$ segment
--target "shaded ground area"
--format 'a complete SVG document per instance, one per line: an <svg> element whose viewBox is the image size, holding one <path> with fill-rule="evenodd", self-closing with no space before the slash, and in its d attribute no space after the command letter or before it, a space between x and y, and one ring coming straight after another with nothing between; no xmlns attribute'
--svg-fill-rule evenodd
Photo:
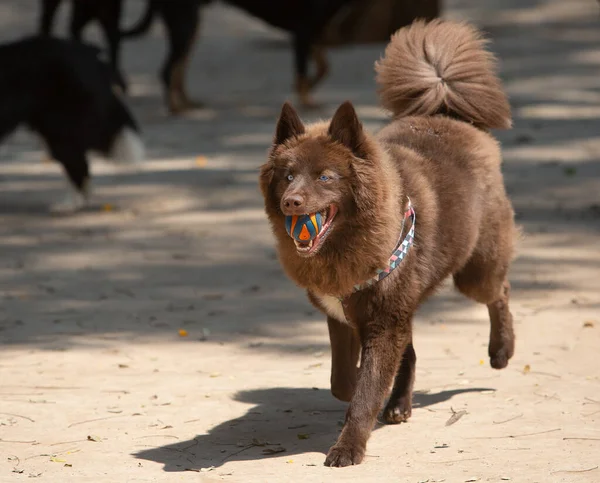
<svg viewBox="0 0 600 483"><path fill-rule="evenodd" d="M451 0L446 16L473 20L490 34L514 108L514 130L498 133L504 147L506 183L525 234L511 276L518 342L517 353L507 370L496 372L487 366L487 310L459 297L449 287L423 307L415 322L418 362L414 417L407 425L377 428L369 443L365 465L335 471L321 465L340 428L346 406L329 395L329 352L325 322L279 269L256 184L257 167L263 162L281 101L292 96L292 60L285 36L220 4L208 10L189 76L190 91L210 107L178 120L165 115L157 75L166 48L158 22L149 36L124 45L123 67L131 82L131 105L143 126L150 160L137 172L119 170L100 161L94 164L94 206L73 217L49 217L45 208L61 194L64 179L56 166L42 163L39 143L22 130L0 147L0 481L20 481L31 476L46 481L375 481L444 481L600 482L600 371L597 360L600 337L600 18L596 1ZM325 104L320 112L304 114L308 120L330 115L337 104L349 97L368 127L376 130L386 119L377 105L372 66L383 46L338 49L331 53L332 74L316 95ZM5 0L0 7L0 41L33 32L38 5L34 0ZM127 4L127 23L137 19L144 3L132 0ZM454 412L467 411L456 423L446 426ZM65 32L66 8L61 13L59 32Z"/></svg>

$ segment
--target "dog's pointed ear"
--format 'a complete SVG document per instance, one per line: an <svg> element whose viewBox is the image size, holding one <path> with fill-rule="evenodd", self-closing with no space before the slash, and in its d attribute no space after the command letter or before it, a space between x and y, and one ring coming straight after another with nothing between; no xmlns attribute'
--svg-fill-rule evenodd
<svg viewBox="0 0 600 483"><path fill-rule="evenodd" d="M365 140L365 136L362 125L358 119L355 109L350 101L346 101L336 111L331 121L328 132L329 136L334 140L339 142L350 149L356 156L360 157L363 151L361 148Z"/></svg>
<svg viewBox="0 0 600 483"><path fill-rule="evenodd" d="M291 138L305 133L305 127L291 103L285 102L282 107L281 113L278 121L276 127L274 142L275 145L279 145Z"/></svg>

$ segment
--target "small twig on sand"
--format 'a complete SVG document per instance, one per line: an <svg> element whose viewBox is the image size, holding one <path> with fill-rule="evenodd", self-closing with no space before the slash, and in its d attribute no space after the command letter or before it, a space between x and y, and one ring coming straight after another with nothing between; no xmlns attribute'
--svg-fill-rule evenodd
<svg viewBox="0 0 600 483"><path fill-rule="evenodd" d="M596 404L600 404L600 401L597 401L593 399L586 397L584 399L589 402Z"/></svg>
<svg viewBox="0 0 600 483"><path fill-rule="evenodd" d="M600 438L579 437L564 437L563 440L585 440L600 441Z"/></svg>
<svg viewBox="0 0 600 483"><path fill-rule="evenodd" d="M580 470L560 470L552 472L551 474L562 473L580 473L589 472L598 469L598 466L596 466L591 468Z"/></svg>
<svg viewBox="0 0 600 483"><path fill-rule="evenodd" d="M34 389L45 390L71 390L88 389L90 389L86 387L72 386L33 386Z"/></svg>
<svg viewBox="0 0 600 483"><path fill-rule="evenodd" d="M122 416L107 416L109 417L105 417L87 420L74 423L71 424L67 427L70 428L74 426L87 423L92 422L98 421L111 419L115 418L124 417Z"/></svg>
<svg viewBox="0 0 600 483"><path fill-rule="evenodd" d="M480 458L468 458L464 459L451 460L443 461L429 461L426 463L436 463L443 464L458 463L462 462L471 461L480 460Z"/></svg>
<svg viewBox="0 0 600 483"><path fill-rule="evenodd" d="M254 444L249 444L241 449L224 457L222 460L222 462L223 462L234 456L235 456L251 448L257 446Z"/></svg>
<svg viewBox="0 0 600 483"><path fill-rule="evenodd" d="M247 450L254 447L275 446L280 446L280 443L278 443L262 442L257 440L253 440L253 441L246 445L244 447L237 451L224 457L221 461L225 461L230 458Z"/></svg>
<svg viewBox="0 0 600 483"><path fill-rule="evenodd" d="M467 412L466 410L462 410L457 412L451 407L452 416L446 421L445 426L449 426L455 423L463 417Z"/></svg>
<svg viewBox="0 0 600 483"><path fill-rule="evenodd" d="M197 438L193 438L193 440L194 442L184 447L177 451L183 452L186 452L188 449L198 445L199 443L198 439Z"/></svg>
<svg viewBox="0 0 600 483"><path fill-rule="evenodd" d="M587 414L583 414L583 417L589 417L594 415L600 413L600 410Z"/></svg>
<svg viewBox="0 0 600 483"><path fill-rule="evenodd" d="M559 431L562 429L560 428L556 428L554 429L538 432L528 433L516 435L510 435L506 437L510 438L514 438L530 436L544 434Z"/></svg>
<svg viewBox="0 0 600 483"><path fill-rule="evenodd" d="M314 412L325 413L329 412L331 413L340 412L344 412L347 410L345 409L317 409L315 410L305 410L302 412Z"/></svg>
<svg viewBox="0 0 600 483"><path fill-rule="evenodd" d="M179 439L179 437L172 435L149 435L145 436L142 436L135 438L136 440L149 438L158 437L166 438Z"/></svg>
<svg viewBox="0 0 600 483"><path fill-rule="evenodd" d="M494 425L495 424L504 424L504 423L512 421L522 417L523 415L523 413L508 419L501 421L492 421Z"/></svg>
<svg viewBox="0 0 600 483"><path fill-rule="evenodd" d="M537 392L534 392L533 394L539 397L546 399L550 399L560 401L562 400L555 394L551 396L550 396L546 394L542 394Z"/></svg>
<svg viewBox="0 0 600 483"><path fill-rule="evenodd" d="M59 442L55 443L49 445L52 446L56 446L65 444L69 444L83 442L88 441L86 440L74 440L72 441Z"/></svg>
<svg viewBox="0 0 600 483"><path fill-rule="evenodd" d="M554 429L538 432L521 434L513 435L500 436L478 437L472 437L466 439L497 439L516 438L544 434L559 431L562 429L560 428L556 428Z"/></svg>
<svg viewBox="0 0 600 483"><path fill-rule="evenodd" d="M0 443L10 443L29 444L33 444L38 442L35 440L29 441L11 440L0 439Z"/></svg>
<svg viewBox="0 0 600 483"><path fill-rule="evenodd" d="M45 394L43 393L20 393L2 392L1 394L0 392L0 397L7 396L41 396Z"/></svg>
<svg viewBox="0 0 600 483"><path fill-rule="evenodd" d="M559 375L555 374L546 372L538 371L530 371L529 373L531 374L542 375L556 378L560 379L562 377Z"/></svg>
<svg viewBox="0 0 600 483"><path fill-rule="evenodd" d="M36 422L34 420L26 416L24 416L16 414L10 413L6 413L2 412L1 415L4 415L16 417L28 420L32 422Z"/></svg>

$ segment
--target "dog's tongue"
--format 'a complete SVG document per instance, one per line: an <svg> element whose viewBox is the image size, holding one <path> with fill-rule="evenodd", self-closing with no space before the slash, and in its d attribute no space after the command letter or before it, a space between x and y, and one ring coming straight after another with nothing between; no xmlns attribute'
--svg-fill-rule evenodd
<svg viewBox="0 0 600 483"><path fill-rule="evenodd" d="M322 227L322 217L320 213L317 212L303 215L296 215L286 216L285 220L286 230L289 235L294 239L299 242L307 243L315 238L316 238Z"/></svg>

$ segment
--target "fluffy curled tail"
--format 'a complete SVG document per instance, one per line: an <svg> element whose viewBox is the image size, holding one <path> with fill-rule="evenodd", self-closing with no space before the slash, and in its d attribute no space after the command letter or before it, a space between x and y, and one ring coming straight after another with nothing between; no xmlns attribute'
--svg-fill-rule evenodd
<svg viewBox="0 0 600 483"><path fill-rule="evenodd" d="M386 48L384 58L376 63L377 80L381 103L396 116L445 114L476 125L481 128L509 128L511 124L510 106L497 74L495 56L485 49L487 42L476 28L466 23L438 20L427 23L418 21L397 31Z"/></svg>

